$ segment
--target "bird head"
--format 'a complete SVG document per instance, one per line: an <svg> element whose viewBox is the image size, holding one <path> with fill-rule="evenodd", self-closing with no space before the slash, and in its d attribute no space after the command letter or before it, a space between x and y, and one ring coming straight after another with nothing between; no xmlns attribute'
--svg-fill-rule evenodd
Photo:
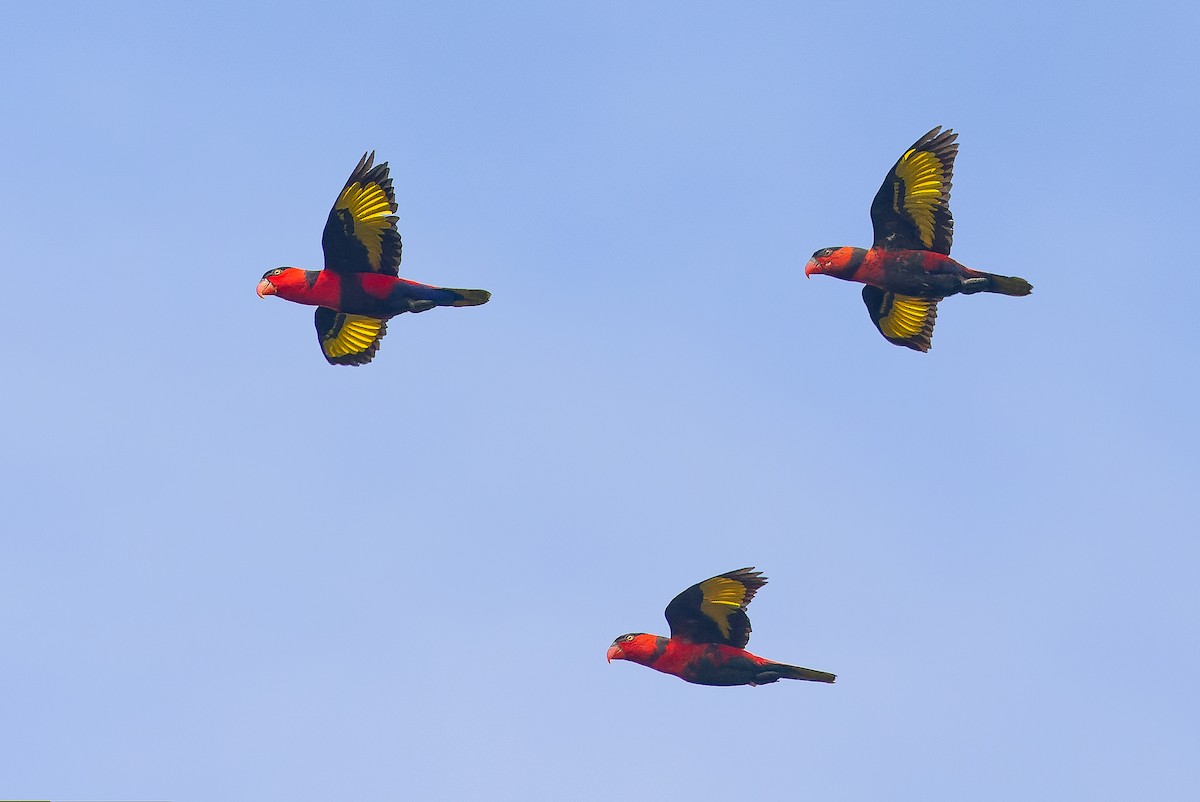
<svg viewBox="0 0 1200 802"><path fill-rule="evenodd" d="M805 273L808 278L815 274L828 275L841 278L848 277L858 267L866 253L865 249L848 247L837 247L818 250L807 263L805 267Z"/></svg>
<svg viewBox="0 0 1200 802"><path fill-rule="evenodd" d="M307 271L292 267L279 267L265 272L257 286L256 291L259 298L264 298L269 295L278 295L282 290L285 294L290 288L302 286L307 280Z"/></svg>
<svg viewBox="0 0 1200 802"><path fill-rule="evenodd" d="M610 646L606 654L608 663L615 659L623 659L645 664L652 662L656 654L660 654L665 645L667 639L655 635L640 633L629 633L616 638Z"/></svg>

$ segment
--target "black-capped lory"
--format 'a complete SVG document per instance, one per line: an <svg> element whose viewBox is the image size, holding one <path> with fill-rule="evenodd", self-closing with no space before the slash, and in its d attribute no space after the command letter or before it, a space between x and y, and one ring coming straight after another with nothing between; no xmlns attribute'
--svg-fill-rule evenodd
<svg viewBox="0 0 1200 802"><path fill-rule="evenodd" d="M874 232L874 245L869 249L847 247L821 248L806 264L805 275L822 274L864 284L862 295L874 325L889 342L923 352L929 350L939 301L951 295L987 292L1022 297L1032 292L1032 285L1024 279L972 270L949 257L954 227L949 205L954 163L958 148L956 132L938 126L919 139L893 166L874 198L870 211Z"/></svg>
<svg viewBox="0 0 1200 802"><path fill-rule="evenodd" d="M692 586L675 597L664 611L671 633L669 638L650 634L634 633L623 635L614 640L607 652L608 660L628 660L680 678L690 683L715 686L761 685L775 682L782 678L834 683L836 675L768 660L745 650L752 629L745 609L756 593L768 580L751 567L716 576Z"/></svg>
<svg viewBox="0 0 1200 802"><path fill-rule="evenodd" d="M266 272L257 286L258 296L275 295L297 303L317 306L315 322L319 343L326 361L335 365L361 365L372 361L386 332L387 319L406 312L422 312L438 306L476 306L487 302L491 294L485 290L439 288L398 277L402 246L395 214L397 207L387 162L374 165L374 152L363 155L329 213L322 237L325 267L320 271L281 266Z"/></svg>

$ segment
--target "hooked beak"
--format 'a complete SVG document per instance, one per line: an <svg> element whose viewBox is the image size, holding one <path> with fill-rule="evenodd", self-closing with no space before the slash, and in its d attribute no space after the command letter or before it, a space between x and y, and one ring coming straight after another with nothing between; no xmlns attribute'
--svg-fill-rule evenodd
<svg viewBox="0 0 1200 802"><path fill-rule="evenodd" d="M820 267L815 259L810 259L807 263L805 267L805 272L806 278L811 278L812 273Z"/></svg>
<svg viewBox="0 0 1200 802"><path fill-rule="evenodd" d="M256 290L257 295L261 298L264 298L269 295L274 295L278 292L273 284L268 279L264 278L258 284Z"/></svg>
<svg viewBox="0 0 1200 802"><path fill-rule="evenodd" d="M623 652L619 646L614 644L615 645L610 646L607 652L606 656L609 663L614 659L624 659L624 655Z"/></svg>

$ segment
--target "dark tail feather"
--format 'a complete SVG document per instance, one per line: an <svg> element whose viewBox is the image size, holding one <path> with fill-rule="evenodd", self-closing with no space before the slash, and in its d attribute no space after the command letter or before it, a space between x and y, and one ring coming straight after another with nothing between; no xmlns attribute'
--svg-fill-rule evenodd
<svg viewBox="0 0 1200 802"><path fill-rule="evenodd" d="M835 683L836 675L830 673L784 664L771 664L762 668L778 673L783 678L830 683Z"/></svg>
<svg viewBox="0 0 1200 802"><path fill-rule="evenodd" d="M986 275L990 282L986 291L1012 296L1025 296L1030 294L1033 288L1031 284L1023 278L998 275L987 273Z"/></svg>
<svg viewBox="0 0 1200 802"><path fill-rule="evenodd" d="M447 288L449 292L454 293L460 297L449 305L457 307L482 305L487 302L491 298L491 293L485 290L471 289L451 289Z"/></svg>

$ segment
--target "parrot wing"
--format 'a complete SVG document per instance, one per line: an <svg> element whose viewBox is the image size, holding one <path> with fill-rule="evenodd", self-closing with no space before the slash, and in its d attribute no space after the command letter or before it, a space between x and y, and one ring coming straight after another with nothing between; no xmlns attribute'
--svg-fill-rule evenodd
<svg viewBox="0 0 1200 802"><path fill-rule="evenodd" d="M745 648L752 629L745 609L759 589L768 581L752 568L744 568L714 577L692 586L675 597L666 608L665 615L670 626L671 638L693 643L715 643Z"/></svg>
<svg viewBox="0 0 1200 802"><path fill-rule="evenodd" d="M931 348L931 340L940 298L924 298L901 295L870 285L864 285L862 292L863 299L873 322L882 335L893 344L900 345L926 353Z"/></svg>
<svg viewBox="0 0 1200 802"><path fill-rule="evenodd" d="M343 275L370 272L398 276L402 245L397 228L397 207L387 162L373 166L374 151L364 155L349 178L329 214L322 238L326 269Z"/></svg>
<svg viewBox="0 0 1200 802"><path fill-rule="evenodd" d="M890 250L927 250L949 255L953 236L953 221L949 206L954 162L958 149L957 134L948 129L943 132L939 125L922 137L900 157L883 182L872 203L870 212L874 230L874 246Z"/></svg>
<svg viewBox="0 0 1200 802"><path fill-rule="evenodd" d="M386 332L386 320L341 312L325 307L317 307L315 314L315 324L322 352L329 364L357 366L369 363L374 357Z"/></svg>

